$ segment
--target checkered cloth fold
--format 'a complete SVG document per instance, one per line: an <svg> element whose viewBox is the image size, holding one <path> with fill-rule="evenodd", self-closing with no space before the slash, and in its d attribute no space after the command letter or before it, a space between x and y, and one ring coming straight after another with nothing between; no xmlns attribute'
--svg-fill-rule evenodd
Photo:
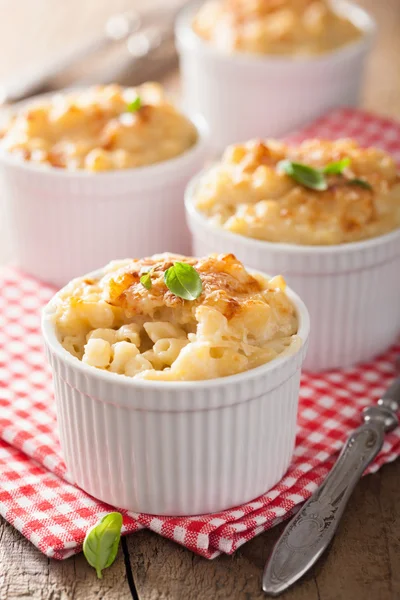
<svg viewBox="0 0 400 600"><path fill-rule="evenodd" d="M111 508L72 485L61 455L56 427L51 376L47 366L40 334L40 309L54 293L54 289L11 268L0 271L0 513L47 556L62 559L80 551L86 530ZM122 511L124 515L124 532L129 533L145 527L177 542L207 558L214 558L221 552L231 554L245 542L289 516L297 505L309 497L329 472L342 445L349 433L360 424L360 410L377 400L395 376L394 361L400 350L400 343L372 362L342 371L333 371L320 375L302 374L297 440L292 463L284 477L274 488L252 502L217 514L191 517L159 517ZM389 119L381 119L359 111L341 108L290 138L296 141L315 136L326 138L353 136L365 145L377 145L391 152L400 162L400 126ZM400 455L400 429L386 435L382 451L366 472L374 472L385 463L395 460Z"/></svg>

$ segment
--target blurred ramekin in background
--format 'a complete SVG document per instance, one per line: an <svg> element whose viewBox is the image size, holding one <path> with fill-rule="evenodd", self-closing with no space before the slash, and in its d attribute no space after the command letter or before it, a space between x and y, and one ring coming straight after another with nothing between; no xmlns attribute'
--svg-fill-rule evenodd
<svg viewBox="0 0 400 600"><path fill-rule="evenodd" d="M19 267L33 276L60 287L76 276L108 262L114 257L151 255L166 250L187 255L190 244L189 235L185 222L183 199L186 184L205 162L208 148L208 128L202 116L189 117L198 131L198 140L194 146L177 157L152 165L115 171L94 172L76 171L39 165L21 160L6 151L0 152L0 167L2 171L6 209L9 217L13 248L12 257Z"/></svg>
<svg viewBox="0 0 400 600"><path fill-rule="evenodd" d="M356 363L368 360L385 350L395 341L400 332L400 229L384 235L363 241L330 246L311 246L270 242L250 238L224 230L211 224L195 207L195 189L205 170L192 180L186 192L185 203L188 223L193 239L193 253L200 256L213 252L226 252L228 248L236 257L249 267L274 274L282 274L290 285L300 296L308 308L312 325L312 332L304 368L313 371L348 367Z"/></svg>
<svg viewBox="0 0 400 600"><path fill-rule="evenodd" d="M300 373L307 347L309 331L309 319L306 307L297 295L287 288L286 293L295 306L299 322L298 335L302 342L296 349L261 366L236 375L203 381L177 382L142 381L88 366L65 350L58 339L54 320L55 298L44 308L42 329L53 376L61 445L66 464L73 481L91 495L113 505L135 511L161 515L185 515L215 512L249 501L267 491L279 481L290 464L295 442ZM94 278L102 273L98 272L87 275Z"/></svg>
<svg viewBox="0 0 400 600"><path fill-rule="evenodd" d="M336 12L344 15L362 31L362 38L325 54L309 57L296 57L224 53L199 37L192 29L193 18L200 5L191 3L179 15L176 27L177 45L180 57L184 104L186 108L204 115L212 132L212 147L215 152L219 152L228 144L248 139L281 136L327 112L331 108L343 105L358 105L366 60L372 45L376 26L371 16L358 6L345 0L336 0L332 3Z"/></svg>

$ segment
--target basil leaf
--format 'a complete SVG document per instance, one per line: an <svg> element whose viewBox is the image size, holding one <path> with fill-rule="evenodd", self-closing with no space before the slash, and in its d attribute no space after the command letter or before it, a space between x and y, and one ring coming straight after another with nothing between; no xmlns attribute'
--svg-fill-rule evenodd
<svg viewBox="0 0 400 600"><path fill-rule="evenodd" d="M127 111L130 112L136 112L141 108L142 104L140 96L137 96L134 100L127 105Z"/></svg>
<svg viewBox="0 0 400 600"><path fill-rule="evenodd" d="M341 174L346 167L349 166L351 161L350 158L343 158L341 160L327 164L322 170L323 173L327 175L328 174Z"/></svg>
<svg viewBox="0 0 400 600"><path fill-rule="evenodd" d="M152 286L152 282L150 274L150 272L148 272L146 273L140 277L140 283L148 290L150 290Z"/></svg>
<svg viewBox="0 0 400 600"><path fill-rule="evenodd" d="M176 262L173 266L166 270L164 274L164 280L166 285L171 292L177 296L187 300L195 300L202 294L202 283L198 272L190 265L180 262Z"/></svg>
<svg viewBox="0 0 400 600"><path fill-rule="evenodd" d="M373 187L365 180L357 178L353 178L355 179L347 180L346 182L347 184L352 185L357 185L364 188L369 190L373 190Z"/></svg>
<svg viewBox="0 0 400 600"><path fill-rule="evenodd" d="M290 161L286 159L279 162L277 166L279 170L283 171L298 183L311 189L322 191L326 190L328 187L324 174L320 171L304 164Z"/></svg>
<svg viewBox="0 0 400 600"><path fill-rule="evenodd" d="M98 578L102 579L102 570L110 566L114 561L117 555L120 538L123 519L121 514L117 512L113 512L104 516L100 521L87 531L83 545L83 552L89 564L96 569Z"/></svg>

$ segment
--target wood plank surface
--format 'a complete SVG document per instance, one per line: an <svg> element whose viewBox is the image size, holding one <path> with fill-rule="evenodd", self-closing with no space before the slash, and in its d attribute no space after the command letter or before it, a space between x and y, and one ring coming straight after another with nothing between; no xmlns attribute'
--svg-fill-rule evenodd
<svg viewBox="0 0 400 600"><path fill-rule="evenodd" d="M282 596L283 600L400 600L400 465L398 461L363 479L356 488L329 552L302 582ZM257 600L265 597L261 591L261 574L266 559L283 526L283 524L247 543L232 557L223 556L210 562L148 531L141 531L126 538L138 600ZM4 51L0 57L0 80L9 79L15 71L32 70L45 60L63 51L67 46L92 34L108 15L134 5L134 0L87 0L83 3L76 0L0 0L0 37ZM0 517L0 600L129 600L132 596L129 588L122 548L113 566L104 573L104 579L100 582L81 554L60 563L46 558ZM376 46L367 71L363 105L370 110L400 118L400 0L363 0L359 3L368 8L377 19L379 30ZM146 7L157 0L136 0L137 5Z"/></svg>
<svg viewBox="0 0 400 600"><path fill-rule="evenodd" d="M400 462L384 466L377 474L365 477L357 487L346 511L330 550L303 581L281 596L283 600L399 600L400 593ZM127 538L131 564L139 600L258 600L266 597L261 591L261 575L264 564L282 528L283 524L247 543L231 557L223 556L211 561L199 557L183 548L148 531L137 532ZM94 570L88 566L82 554L60 562L48 559L38 551L2 519L0 520L0 600L24 600L31 597L37 600L95 600L99 599L128 600L132 597L128 586L121 548L115 564L107 570L102 581L97 580Z"/></svg>

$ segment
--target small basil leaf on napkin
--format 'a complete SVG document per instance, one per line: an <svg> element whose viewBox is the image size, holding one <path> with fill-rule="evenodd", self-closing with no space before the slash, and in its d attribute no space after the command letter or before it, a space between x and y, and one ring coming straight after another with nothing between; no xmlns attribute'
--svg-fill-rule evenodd
<svg viewBox="0 0 400 600"><path fill-rule="evenodd" d="M88 530L85 537L83 545L83 552L89 564L96 569L96 572L99 579L102 579L102 570L110 566L115 560L118 550L123 520L121 514L117 512L111 512L103 517L98 523Z"/></svg>
<svg viewBox="0 0 400 600"><path fill-rule="evenodd" d="M323 173L319 170L301 163L293 162L287 159L286 159L279 162L277 166L279 170L284 172L298 183L313 190L325 191L328 187L326 180Z"/></svg>
<svg viewBox="0 0 400 600"><path fill-rule="evenodd" d="M350 165L350 158L343 158L341 160L327 164L322 170L323 174L329 175L330 174L341 174L346 167Z"/></svg>
<svg viewBox="0 0 400 600"><path fill-rule="evenodd" d="M140 96L137 96L134 100L127 105L127 111L130 112L136 112L141 108L142 104Z"/></svg>
<svg viewBox="0 0 400 600"><path fill-rule="evenodd" d="M152 282L150 274L150 272L148 272L146 273L140 277L140 283L148 290L150 290L152 286Z"/></svg>
<svg viewBox="0 0 400 600"><path fill-rule="evenodd" d="M190 265L180 262L176 262L173 266L166 270L164 274L164 281L169 290L174 294L186 300L195 300L202 294L202 283L198 272Z"/></svg>
<svg viewBox="0 0 400 600"><path fill-rule="evenodd" d="M356 185L364 188L369 190L373 190L372 186L365 180L357 178L355 178L353 179L347 180L346 183L350 185Z"/></svg>

